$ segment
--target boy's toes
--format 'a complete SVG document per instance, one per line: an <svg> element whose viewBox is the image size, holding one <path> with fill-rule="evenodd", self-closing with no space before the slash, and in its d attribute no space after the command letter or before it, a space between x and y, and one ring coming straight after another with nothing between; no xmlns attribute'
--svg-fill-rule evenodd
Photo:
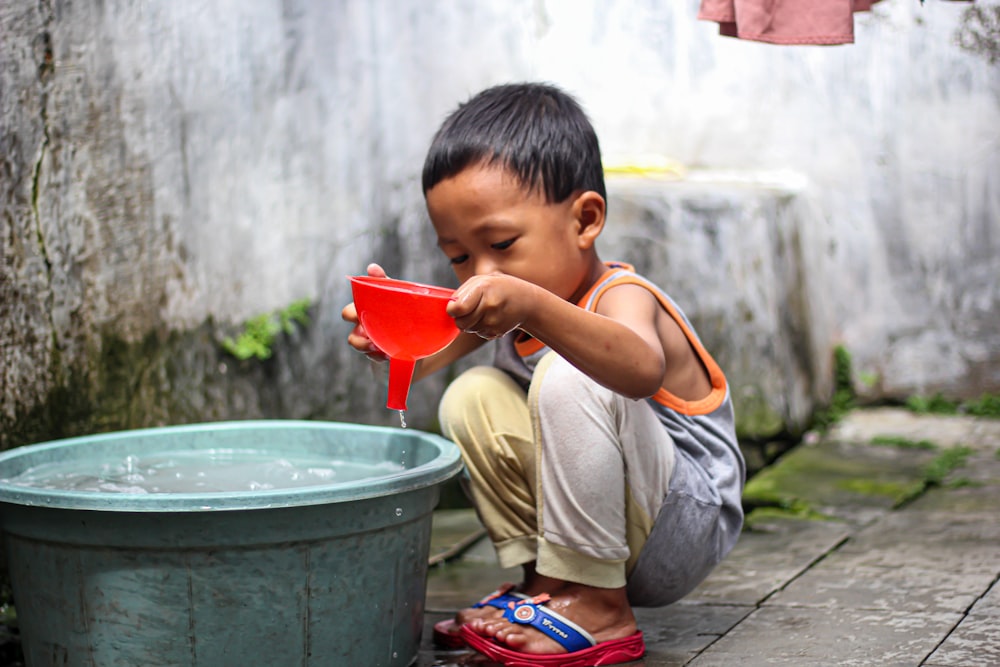
<svg viewBox="0 0 1000 667"><path fill-rule="evenodd" d="M496 640L500 641L512 649L519 650L523 650L529 643L529 637L515 628L508 627L498 632L496 636Z"/></svg>
<svg viewBox="0 0 1000 667"><path fill-rule="evenodd" d="M470 621L469 625L475 632L483 636L491 637L499 641L504 642L506 636L511 629L511 625L501 618L478 618Z"/></svg>

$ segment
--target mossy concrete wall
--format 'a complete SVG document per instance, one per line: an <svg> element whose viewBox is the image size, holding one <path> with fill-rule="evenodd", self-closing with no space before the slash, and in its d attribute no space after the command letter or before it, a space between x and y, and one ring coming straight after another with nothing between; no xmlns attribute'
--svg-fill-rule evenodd
<svg viewBox="0 0 1000 667"><path fill-rule="evenodd" d="M519 79L553 80L578 96L595 122L609 161L636 162L651 153L686 166L686 182L644 183L641 193L614 184L604 259L634 259L677 297L728 371L744 426L753 433L800 429L829 393L831 346L845 343L877 398L940 390L960 396L1000 388L998 260L1000 250L1000 74L986 56L957 46L965 3L884 2L857 18L856 45L828 48L785 48L721 38L714 24L697 22L693 3L550 1L447 3L396 1L153 3L128 1L9 0L0 11L0 446L112 428L247 417L304 417L390 423L382 390L363 359L346 348L339 312L350 295L344 277L380 260L394 276L447 284L452 280L428 229L418 182L419 167L432 133L448 110L484 85ZM219 345L248 318L311 298L311 326L279 341L269 361L236 362ZM410 424L432 427L435 399L448 378L439 377L413 396Z"/></svg>

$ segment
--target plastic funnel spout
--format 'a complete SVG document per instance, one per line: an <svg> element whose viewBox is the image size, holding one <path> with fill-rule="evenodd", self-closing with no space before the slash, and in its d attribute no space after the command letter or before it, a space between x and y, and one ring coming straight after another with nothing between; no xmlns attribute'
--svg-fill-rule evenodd
<svg viewBox="0 0 1000 667"><path fill-rule="evenodd" d="M406 402L415 366L415 361L411 359L404 359L390 358L388 394L386 408L403 411L407 410Z"/></svg>

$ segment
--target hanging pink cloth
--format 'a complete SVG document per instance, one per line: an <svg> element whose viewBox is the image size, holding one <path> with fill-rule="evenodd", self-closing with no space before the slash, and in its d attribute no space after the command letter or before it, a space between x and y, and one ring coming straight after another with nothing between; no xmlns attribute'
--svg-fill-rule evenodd
<svg viewBox="0 0 1000 667"><path fill-rule="evenodd" d="M824 45L854 43L853 12L866 11L879 0L701 0L698 19L719 22L720 34L750 40L789 45L819 44Z"/></svg>

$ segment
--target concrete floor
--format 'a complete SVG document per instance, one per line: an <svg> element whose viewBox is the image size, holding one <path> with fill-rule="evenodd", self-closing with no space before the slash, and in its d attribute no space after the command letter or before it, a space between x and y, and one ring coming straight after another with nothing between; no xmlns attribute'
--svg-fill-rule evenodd
<svg viewBox="0 0 1000 667"><path fill-rule="evenodd" d="M646 667L739 665L986 666L1000 666L1000 442L1000 421L959 417L916 416L900 409L855 411L824 437L799 447L769 469L768 486L780 503L796 512L759 508L749 518L749 527L731 554L689 598L666 608L635 610L648 647L645 658L632 664ZM429 576L424 640L417 667L491 664L473 652L439 652L430 644L431 626L505 581L517 581L519 572L499 569L488 540L480 540L458 557L433 567ZM480 527L471 511L442 511L435 514L435 550L439 553L473 535ZM943 453L963 446L962 464L940 479L931 472ZM932 441L936 449L907 446L918 441ZM853 463L850 473L840 464Z"/></svg>

